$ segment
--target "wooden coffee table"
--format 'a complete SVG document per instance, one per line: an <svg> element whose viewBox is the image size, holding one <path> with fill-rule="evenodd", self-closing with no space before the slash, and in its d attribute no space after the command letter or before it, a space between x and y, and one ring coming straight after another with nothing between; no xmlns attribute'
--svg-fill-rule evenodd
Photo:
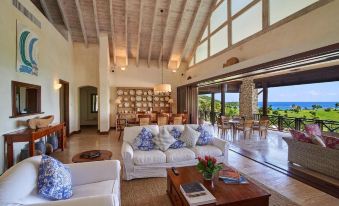
<svg viewBox="0 0 339 206"><path fill-rule="evenodd" d="M92 150L90 151L86 151L79 153L74 156L73 155L72 162L75 163L88 162L97 161L110 160L112 156L112 152L107 150ZM95 152L98 151L102 154L98 157L94 158L81 158L81 155L88 152Z"/></svg>
<svg viewBox="0 0 339 206"><path fill-rule="evenodd" d="M167 192L170 198L173 205L178 206L184 206L189 205L185 198L182 194L180 190L180 185L183 184L197 181L202 183L214 196L218 202L208 205L237 206L269 206L269 198L270 194L253 183L249 181L249 184L226 184L221 180L216 177L213 181L214 187L211 187L211 182L204 181L201 174L197 170L195 166L187 167L176 168L180 175L176 176L171 169L167 169Z"/></svg>

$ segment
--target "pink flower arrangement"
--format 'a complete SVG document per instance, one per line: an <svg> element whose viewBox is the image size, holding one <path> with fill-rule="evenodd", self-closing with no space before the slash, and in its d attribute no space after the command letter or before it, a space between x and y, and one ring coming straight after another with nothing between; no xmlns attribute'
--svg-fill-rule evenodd
<svg viewBox="0 0 339 206"><path fill-rule="evenodd" d="M197 167L198 171L202 173L205 179L209 180L212 179L215 174L222 169L222 165L221 164L217 164L217 159L211 156L207 156L207 154L204 158L198 157L198 161Z"/></svg>

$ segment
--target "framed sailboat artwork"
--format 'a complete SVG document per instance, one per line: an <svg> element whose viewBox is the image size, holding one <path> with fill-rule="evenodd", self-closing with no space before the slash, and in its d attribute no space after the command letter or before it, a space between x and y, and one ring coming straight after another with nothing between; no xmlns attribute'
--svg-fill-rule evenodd
<svg viewBox="0 0 339 206"><path fill-rule="evenodd" d="M39 39L37 35L24 25L17 21L17 72L24 73L31 75L38 76L39 68L38 51L39 53Z"/></svg>

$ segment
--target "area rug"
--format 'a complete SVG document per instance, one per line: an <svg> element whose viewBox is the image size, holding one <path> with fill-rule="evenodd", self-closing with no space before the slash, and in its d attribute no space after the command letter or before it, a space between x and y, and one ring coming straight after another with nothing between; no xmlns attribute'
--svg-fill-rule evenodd
<svg viewBox="0 0 339 206"><path fill-rule="evenodd" d="M122 181L121 189L122 203L123 206L172 206L171 202L166 192L167 182L166 178L151 178L147 179L138 179L127 181ZM250 180L266 191L271 194L269 201L269 206L297 206L299 205L280 194L268 188L264 185L246 176Z"/></svg>

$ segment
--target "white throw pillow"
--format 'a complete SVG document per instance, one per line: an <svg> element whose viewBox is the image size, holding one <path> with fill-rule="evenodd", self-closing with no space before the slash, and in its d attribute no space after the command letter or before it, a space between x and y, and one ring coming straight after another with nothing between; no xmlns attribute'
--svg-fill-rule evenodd
<svg viewBox="0 0 339 206"><path fill-rule="evenodd" d="M200 135L200 132L197 131L190 127L186 125L185 124L185 128L183 132L180 137L180 141L181 140L186 143L186 146L189 147L193 147L195 146L198 139Z"/></svg>
<svg viewBox="0 0 339 206"><path fill-rule="evenodd" d="M176 142L176 139L171 135L167 129L163 128L159 130L161 131L160 132L159 135L155 137L153 141L160 150L165 151L175 142Z"/></svg>

